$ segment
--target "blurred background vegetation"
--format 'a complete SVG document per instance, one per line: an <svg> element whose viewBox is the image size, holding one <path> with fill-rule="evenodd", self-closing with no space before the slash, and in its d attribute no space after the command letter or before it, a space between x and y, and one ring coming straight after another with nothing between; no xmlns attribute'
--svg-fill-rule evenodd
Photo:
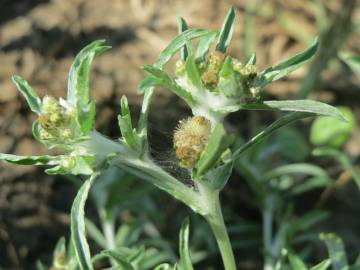
<svg viewBox="0 0 360 270"><path fill-rule="evenodd" d="M119 136L116 120L121 95L126 94L132 106L135 120L141 99L136 93L137 85L144 76L138 65L154 62L160 52L177 33L176 15L183 16L191 27L218 29L230 5L234 5L239 15L229 54L242 60L247 60L252 51L256 51L260 70L305 48L316 36L320 36L321 46L316 58L310 64L267 88L266 95L280 99L291 99L297 97L308 97L335 105L349 107L355 115L355 126L341 148L355 167L360 161L360 132L359 128L360 102L360 82L349 67L339 57L343 52L360 55L360 4L355 0L204 0L200 1L176 0L0 0L0 152L20 154L42 154L47 151L31 137L31 124L34 119L9 77L14 74L21 74L41 95L64 96L67 74L75 54L90 41L103 38L114 48L94 61L90 91L97 104L97 128L114 139ZM33 269L37 258L49 263L56 241L62 236L69 237L69 214L72 201L76 193L78 180L72 178L48 176L34 167L20 167L0 164L0 269ZM313 145L309 142L311 121L306 121L275 134L266 145L259 146L247 155L258 172L294 162L313 163L323 168L336 184L299 193L291 199L295 219L311 209L327 211L328 216L306 232L315 235L322 231L333 231L343 238L351 260L355 259L360 250L360 193L351 180L352 176L332 159L314 157L311 153ZM205 223L188 209L165 194L130 176L124 176L118 183L112 203L117 206L117 224L121 229L120 240L123 245L130 245L140 242L164 251L161 260L176 260L178 230L184 217L190 215L192 236L190 243L196 252L194 260L199 262L198 269L221 269L216 246ZM241 262L241 269L260 269L262 257L261 242L261 215L253 204L253 196L245 179L244 164L240 164L222 194L225 216L237 257ZM180 176L184 173L177 168L172 150L172 132L178 121L191 113L180 100L167 91L158 90L150 114L151 139L154 158L172 173ZM276 118L275 113L241 112L228 117L229 128L245 139ZM325 257L326 251L315 239L311 250L300 240L292 245L297 252L303 251L311 262ZM87 212L96 225L98 216L94 207L90 206ZM94 239L92 249L97 250L102 239ZM93 205L100 203L94 196Z"/></svg>

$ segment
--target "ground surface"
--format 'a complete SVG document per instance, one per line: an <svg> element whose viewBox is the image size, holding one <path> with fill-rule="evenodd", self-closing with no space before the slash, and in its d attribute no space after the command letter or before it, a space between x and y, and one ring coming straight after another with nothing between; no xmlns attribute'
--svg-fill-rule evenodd
<svg viewBox="0 0 360 270"><path fill-rule="evenodd" d="M264 67L304 48L318 33L316 22L317 14L312 1L262 1L257 10L258 16L254 24L255 36L247 35L249 41L245 44L240 40L247 32L244 22L246 1L228 1L206 0L201 1L123 0L115 1L90 0L58 1L38 0L15 1L1 0L0 8L0 151L5 153L28 154L39 154L47 152L31 138L31 123L34 118L11 82L11 75L20 74L42 95L64 96L67 74L75 54L86 44L96 39L105 39L113 48L95 61L92 74L91 93L98 105L97 126L114 138L119 135L115 124L119 98L125 93L136 110L141 100L136 94L136 87L144 75L137 66L153 62L161 51L176 33L176 15L182 15L192 27L219 28L229 6L234 3L240 14L230 54L243 59L248 47L255 45L259 66ZM34 167L17 167L1 164L0 171L0 269L32 269L36 258L49 258L56 240L62 235L68 235L69 211L76 189L64 179L57 179L46 175ZM323 75L327 82L318 87L316 97L328 102L352 106L358 115L360 108L356 106L360 97L358 83L350 73L341 76L328 69ZM152 111L151 123L160 134L167 133L164 140L171 144L171 130L187 111L181 102L165 91L158 93ZM294 96L299 87L299 82L307 72L304 68L287 79L276 84L267 91L281 98ZM355 53L360 53L360 34L353 34L343 47ZM341 1L327 1L325 10L332 20L341 8ZM357 212L344 216L350 224L359 223L350 218ZM161 148L161 136L158 140L155 135L154 142ZM351 147L356 158L356 144ZM229 200L229 204L238 207L236 203ZM353 12L359 18L359 9ZM352 204L351 200L342 204Z"/></svg>

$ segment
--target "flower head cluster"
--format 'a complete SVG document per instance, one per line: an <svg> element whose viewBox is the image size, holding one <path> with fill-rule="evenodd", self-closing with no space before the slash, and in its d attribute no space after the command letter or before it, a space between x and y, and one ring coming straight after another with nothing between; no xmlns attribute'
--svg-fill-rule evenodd
<svg viewBox="0 0 360 270"><path fill-rule="evenodd" d="M208 142L209 138L211 134L211 122L203 116L196 116L180 121L178 126L174 133L174 145L176 153L176 157L178 158L180 166L187 168L193 168L200 157Z"/></svg>
<svg viewBox="0 0 360 270"><path fill-rule="evenodd" d="M42 102L41 113L38 118L38 122L37 131L40 140L51 143L64 144L70 143L74 141L81 133L79 124L77 122L77 116L76 109L69 105L69 103L63 99L57 100L53 97L49 96L45 96Z"/></svg>

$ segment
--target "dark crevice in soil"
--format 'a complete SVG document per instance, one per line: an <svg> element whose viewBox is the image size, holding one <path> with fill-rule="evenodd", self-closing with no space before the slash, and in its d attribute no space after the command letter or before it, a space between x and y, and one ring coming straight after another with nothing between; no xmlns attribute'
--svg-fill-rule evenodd
<svg viewBox="0 0 360 270"><path fill-rule="evenodd" d="M115 48L120 46L127 42L134 40L136 37L134 30L130 27L126 27L116 30L105 27L99 27L94 29L90 32L81 32L77 35L74 35L57 27L47 30L42 29L37 26L33 25L33 29L30 34L22 37L0 47L0 50L7 52L21 50L26 48L30 48L43 56L50 56L59 59L69 55L74 55L84 47L91 42L98 39L106 39L108 45L110 45Z"/></svg>
<svg viewBox="0 0 360 270"><path fill-rule="evenodd" d="M32 9L40 4L47 3L51 1L49 0L0 0L0 25L4 24L5 23L10 20L13 20L17 17L22 16L27 13Z"/></svg>

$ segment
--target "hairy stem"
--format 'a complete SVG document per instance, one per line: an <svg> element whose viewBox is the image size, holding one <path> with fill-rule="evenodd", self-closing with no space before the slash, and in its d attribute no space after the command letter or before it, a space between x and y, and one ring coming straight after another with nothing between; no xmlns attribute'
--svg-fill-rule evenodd
<svg viewBox="0 0 360 270"><path fill-rule="evenodd" d="M209 207L208 210L210 213L204 216L211 228L216 239L222 258L225 270L236 270L236 263L231 244L224 221L220 203L219 196L219 191L214 191L210 189L203 183L199 183L198 187L203 199Z"/></svg>

